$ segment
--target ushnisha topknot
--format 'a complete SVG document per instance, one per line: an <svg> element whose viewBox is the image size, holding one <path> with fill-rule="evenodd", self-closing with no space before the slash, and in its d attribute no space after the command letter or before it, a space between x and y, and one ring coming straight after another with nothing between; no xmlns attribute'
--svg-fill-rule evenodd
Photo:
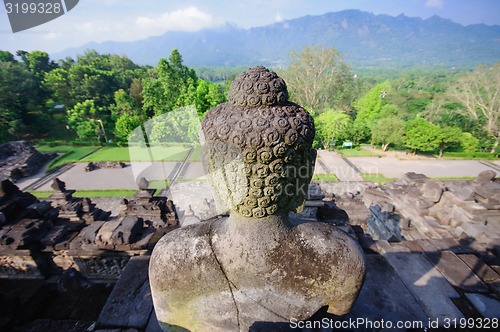
<svg viewBox="0 0 500 332"><path fill-rule="evenodd" d="M245 107L272 106L285 104L288 100L288 93L285 81L274 72L262 66L256 66L258 67L253 67L236 77L234 81L232 82L228 96L229 102L236 106Z"/></svg>

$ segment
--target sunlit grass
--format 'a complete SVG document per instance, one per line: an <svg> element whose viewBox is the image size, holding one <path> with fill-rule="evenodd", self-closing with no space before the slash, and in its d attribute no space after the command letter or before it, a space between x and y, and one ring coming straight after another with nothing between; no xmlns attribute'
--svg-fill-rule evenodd
<svg viewBox="0 0 500 332"><path fill-rule="evenodd" d="M42 152L53 152L64 153L52 160L48 166L47 171L49 172L65 164L76 162L86 156L90 154L98 148L89 146L83 147L64 146L54 147L47 147L41 148L36 148Z"/></svg>
<svg viewBox="0 0 500 332"><path fill-rule="evenodd" d="M136 190L124 189L109 189L105 190L76 190L72 197L91 197L89 198L96 197L126 197L133 196L136 192ZM45 199L49 197L54 191L39 191L36 190L32 191L27 191L36 197L40 199Z"/></svg>
<svg viewBox="0 0 500 332"><path fill-rule="evenodd" d="M166 161L177 162L182 161L186 158L189 148L180 146L169 146L161 147L130 147L129 148L123 147L105 147L83 159L83 161L88 162L111 161L121 162L136 161Z"/></svg>
<svg viewBox="0 0 500 332"><path fill-rule="evenodd" d="M312 180L312 181L319 182L339 182L339 180L336 176L336 175L331 173L329 174L314 174Z"/></svg>
<svg viewBox="0 0 500 332"><path fill-rule="evenodd" d="M340 150L336 150L344 157L373 157L382 156L382 155L375 152L370 151L361 149L362 150L354 149L338 149Z"/></svg>

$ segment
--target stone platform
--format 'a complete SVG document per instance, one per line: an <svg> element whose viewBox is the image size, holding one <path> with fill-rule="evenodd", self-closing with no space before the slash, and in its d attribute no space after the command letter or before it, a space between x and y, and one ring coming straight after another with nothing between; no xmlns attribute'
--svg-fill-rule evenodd
<svg viewBox="0 0 500 332"><path fill-rule="evenodd" d="M343 317L338 317L322 312L317 313L308 324L321 323L327 319L332 325L364 320L364 324L369 321L375 324L389 321L396 325L398 321L405 322L417 328L420 321L424 328L431 322L438 322L441 327L445 322L445 318L500 318L500 274L500 267L490 263L492 248L473 242L451 238L435 241L427 239L390 243L384 240L375 241L355 227L357 237L366 254L367 272L365 283L351 313ZM95 330L102 332L133 331L160 332L153 309L147 275L149 256L131 258L99 317ZM253 327L252 331L336 331L336 328L298 329L289 324L263 323ZM355 331L367 326L360 326L345 329Z"/></svg>

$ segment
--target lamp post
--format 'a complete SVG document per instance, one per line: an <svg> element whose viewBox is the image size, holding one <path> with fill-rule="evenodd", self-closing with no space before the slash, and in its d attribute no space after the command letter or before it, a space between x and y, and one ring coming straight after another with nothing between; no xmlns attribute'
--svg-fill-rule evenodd
<svg viewBox="0 0 500 332"><path fill-rule="evenodd" d="M96 120L99 122L103 133L105 138L106 144L108 141L105 129L104 128L103 123L101 119Z"/></svg>

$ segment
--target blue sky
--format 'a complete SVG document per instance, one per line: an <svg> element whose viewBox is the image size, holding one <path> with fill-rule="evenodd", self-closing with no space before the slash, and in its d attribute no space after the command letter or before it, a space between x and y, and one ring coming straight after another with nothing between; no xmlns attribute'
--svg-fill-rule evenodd
<svg viewBox="0 0 500 332"><path fill-rule="evenodd" d="M122 41L131 41L162 34L171 30L195 31L204 28L220 26L229 23L244 28L269 24L306 15L316 15L348 9L357 9L378 14L385 14L396 16L404 12L405 16L426 18L437 15L464 25L482 23L490 25L500 25L500 0L252 0L185 0L181 1L161 0L81 0L76 7L65 15L43 25L16 34L12 33L4 6L0 6L0 49L14 52L19 49L30 51L37 49L51 53L90 42L100 42L109 40Z"/></svg>

